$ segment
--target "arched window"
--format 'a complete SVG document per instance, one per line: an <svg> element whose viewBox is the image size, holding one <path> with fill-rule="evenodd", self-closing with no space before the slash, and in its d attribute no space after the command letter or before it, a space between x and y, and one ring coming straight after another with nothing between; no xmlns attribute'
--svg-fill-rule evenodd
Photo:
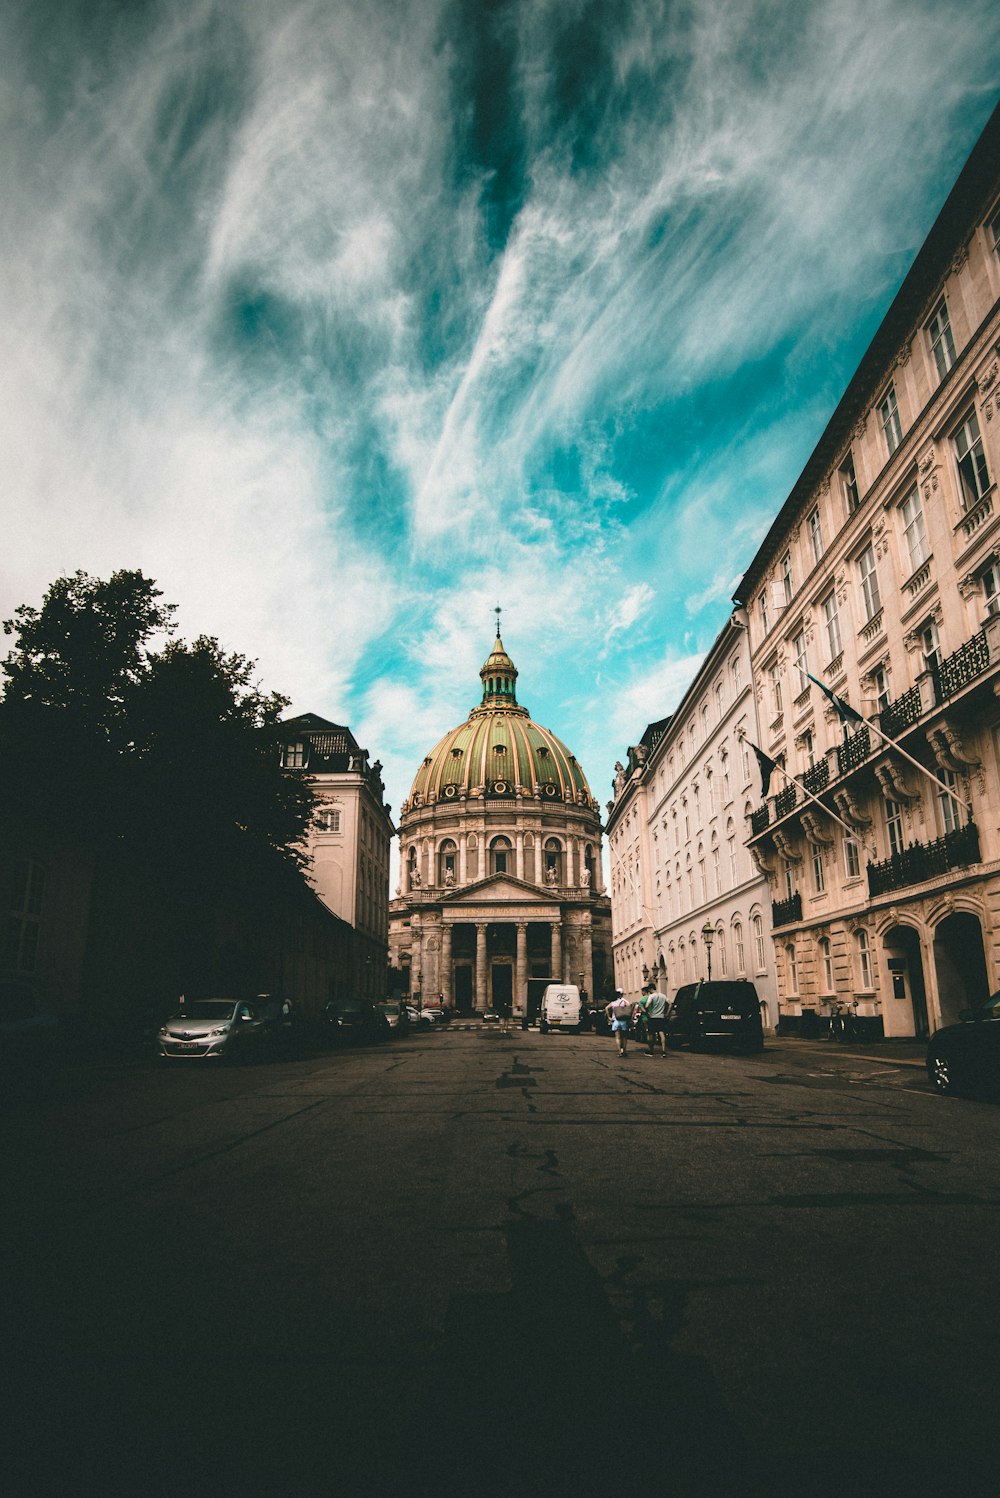
<svg viewBox="0 0 1000 1498"><path fill-rule="evenodd" d="M564 884L564 873L563 852L561 844L558 839L550 838L545 841L543 852L545 882L549 884Z"/></svg>
<svg viewBox="0 0 1000 1498"><path fill-rule="evenodd" d="M490 874L506 873L510 871L512 860L512 847L509 839L504 836L498 836L493 839L490 845Z"/></svg>
<svg viewBox="0 0 1000 1498"><path fill-rule="evenodd" d="M757 973L762 973L766 969L762 918L758 913L752 916L752 932L753 936L755 969Z"/></svg>
<svg viewBox="0 0 1000 1498"><path fill-rule="evenodd" d="M716 931L716 947L718 967L722 977L728 977L728 961L725 930L720 922Z"/></svg>
<svg viewBox="0 0 1000 1498"><path fill-rule="evenodd" d="M868 933L864 928L859 928L854 933L854 938L857 961L857 970L860 990L870 991L874 988L872 963Z"/></svg>
<svg viewBox="0 0 1000 1498"><path fill-rule="evenodd" d="M727 820L726 833L728 851L729 873L729 880L730 888L735 888L738 882L737 849L734 824L732 818Z"/></svg>
<svg viewBox="0 0 1000 1498"><path fill-rule="evenodd" d="M441 844L438 855L438 885L447 886L456 883L458 874L457 855L458 851L456 843L450 839L445 839Z"/></svg>
<svg viewBox="0 0 1000 1498"><path fill-rule="evenodd" d="M820 963L820 972L821 990L824 995L831 995L834 991L833 965L830 939L824 937L819 940L818 947Z"/></svg>
<svg viewBox="0 0 1000 1498"><path fill-rule="evenodd" d="M735 971L739 974L745 974L745 956L742 923L737 919L733 924Z"/></svg>

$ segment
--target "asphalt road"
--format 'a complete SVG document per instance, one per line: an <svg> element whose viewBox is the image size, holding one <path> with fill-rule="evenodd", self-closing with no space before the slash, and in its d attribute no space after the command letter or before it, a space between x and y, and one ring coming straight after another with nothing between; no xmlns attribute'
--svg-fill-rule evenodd
<svg viewBox="0 0 1000 1498"><path fill-rule="evenodd" d="M999 1447L993 1397L1000 1384L997 1277L1000 1107L935 1097L919 1069L875 1053L856 1057L825 1043L772 1043L762 1056L616 1054L608 1038L458 1030L415 1034L378 1048L213 1070L193 1062L66 1067L7 1094L3 1117L6 1494L444 1495L883 1493L992 1492Z"/></svg>

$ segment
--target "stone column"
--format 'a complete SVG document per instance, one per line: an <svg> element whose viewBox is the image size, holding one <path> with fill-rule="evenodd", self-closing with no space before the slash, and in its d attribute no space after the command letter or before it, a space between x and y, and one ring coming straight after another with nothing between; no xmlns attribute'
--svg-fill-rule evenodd
<svg viewBox="0 0 1000 1498"><path fill-rule="evenodd" d="M411 993L422 992L423 974L423 958L422 929L418 915L412 915L411 920Z"/></svg>
<svg viewBox="0 0 1000 1498"><path fill-rule="evenodd" d="M450 1006L452 995L453 984L452 979L452 923L446 920L442 925L440 970L439 977L439 989L443 996L443 1003Z"/></svg>
<svg viewBox="0 0 1000 1498"><path fill-rule="evenodd" d="M565 861L566 859L565 880L567 886L572 887L576 885L576 838L569 834L566 839Z"/></svg>
<svg viewBox="0 0 1000 1498"><path fill-rule="evenodd" d="M592 1002L594 997L593 988L593 961L592 938L592 924L588 912L581 930L581 958L583 977L583 984Z"/></svg>
<svg viewBox="0 0 1000 1498"><path fill-rule="evenodd" d="M487 1005L487 927L486 923L476 923L477 938L476 943L475 1004L476 1011L485 1012Z"/></svg>
<svg viewBox="0 0 1000 1498"><path fill-rule="evenodd" d="M527 921L518 921L516 927L516 955L514 1008L522 1014L527 1013L527 992L528 974L527 951Z"/></svg>
<svg viewBox="0 0 1000 1498"><path fill-rule="evenodd" d="M559 983L563 982L562 975L563 962L562 955L562 925L561 920L556 920L551 927L551 974L554 982Z"/></svg>
<svg viewBox="0 0 1000 1498"><path fill-rule="evenodd" d="M534 834L535 868L535 883L540 886L543 882L543 853L541 832L539 831Z"/></svg>
<svg viewBox="0 0 1000 1498"><path fill-rule="evenodd" d="M518 879L524 879L524 855L523 832L519 829L515 834L515 872Z"/></svg>

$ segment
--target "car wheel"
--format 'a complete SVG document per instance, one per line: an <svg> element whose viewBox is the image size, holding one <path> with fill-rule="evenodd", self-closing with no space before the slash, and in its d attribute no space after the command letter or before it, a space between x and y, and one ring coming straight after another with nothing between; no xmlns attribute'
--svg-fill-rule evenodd
<svg viewBox="0 0 1000 1498"><path fill-rule="evenodd" d="M953 1065L947 1056L940 1053L935 1053L928 1057L927 1064L928 1077L937 1092L943 1095L954 1095L958 1090L955 1070Z"/></svg>

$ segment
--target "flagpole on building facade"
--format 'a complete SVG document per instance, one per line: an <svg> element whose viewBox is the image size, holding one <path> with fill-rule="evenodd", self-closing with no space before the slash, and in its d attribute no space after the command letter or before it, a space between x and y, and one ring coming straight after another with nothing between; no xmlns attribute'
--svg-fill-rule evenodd
<svg viewBox="0 0 1000 1498"><path fill-rule="evenodd" d="M972 803L966 801L945 782L941 780L905 750L875 722L861 714L831 689L807 672L805 677L819 688L834 706L846 728L847 721L851 721L874 730L885 743L893 747L899 755L946 793L966 811L971 821L973 813Z"/></svg>
<svg viewBox="0 0 1000 1498"><path fill-rule="evenodd" d="M780 763L765 756L769 761L773 769L777 769L787 781L800 787L806 797L843 828L855 842L864 842L859 836L859 829L853 828L839 816L831 810L796 777L788 773ZM746 741L760 755L764 753L748 739Z"/></svg>

